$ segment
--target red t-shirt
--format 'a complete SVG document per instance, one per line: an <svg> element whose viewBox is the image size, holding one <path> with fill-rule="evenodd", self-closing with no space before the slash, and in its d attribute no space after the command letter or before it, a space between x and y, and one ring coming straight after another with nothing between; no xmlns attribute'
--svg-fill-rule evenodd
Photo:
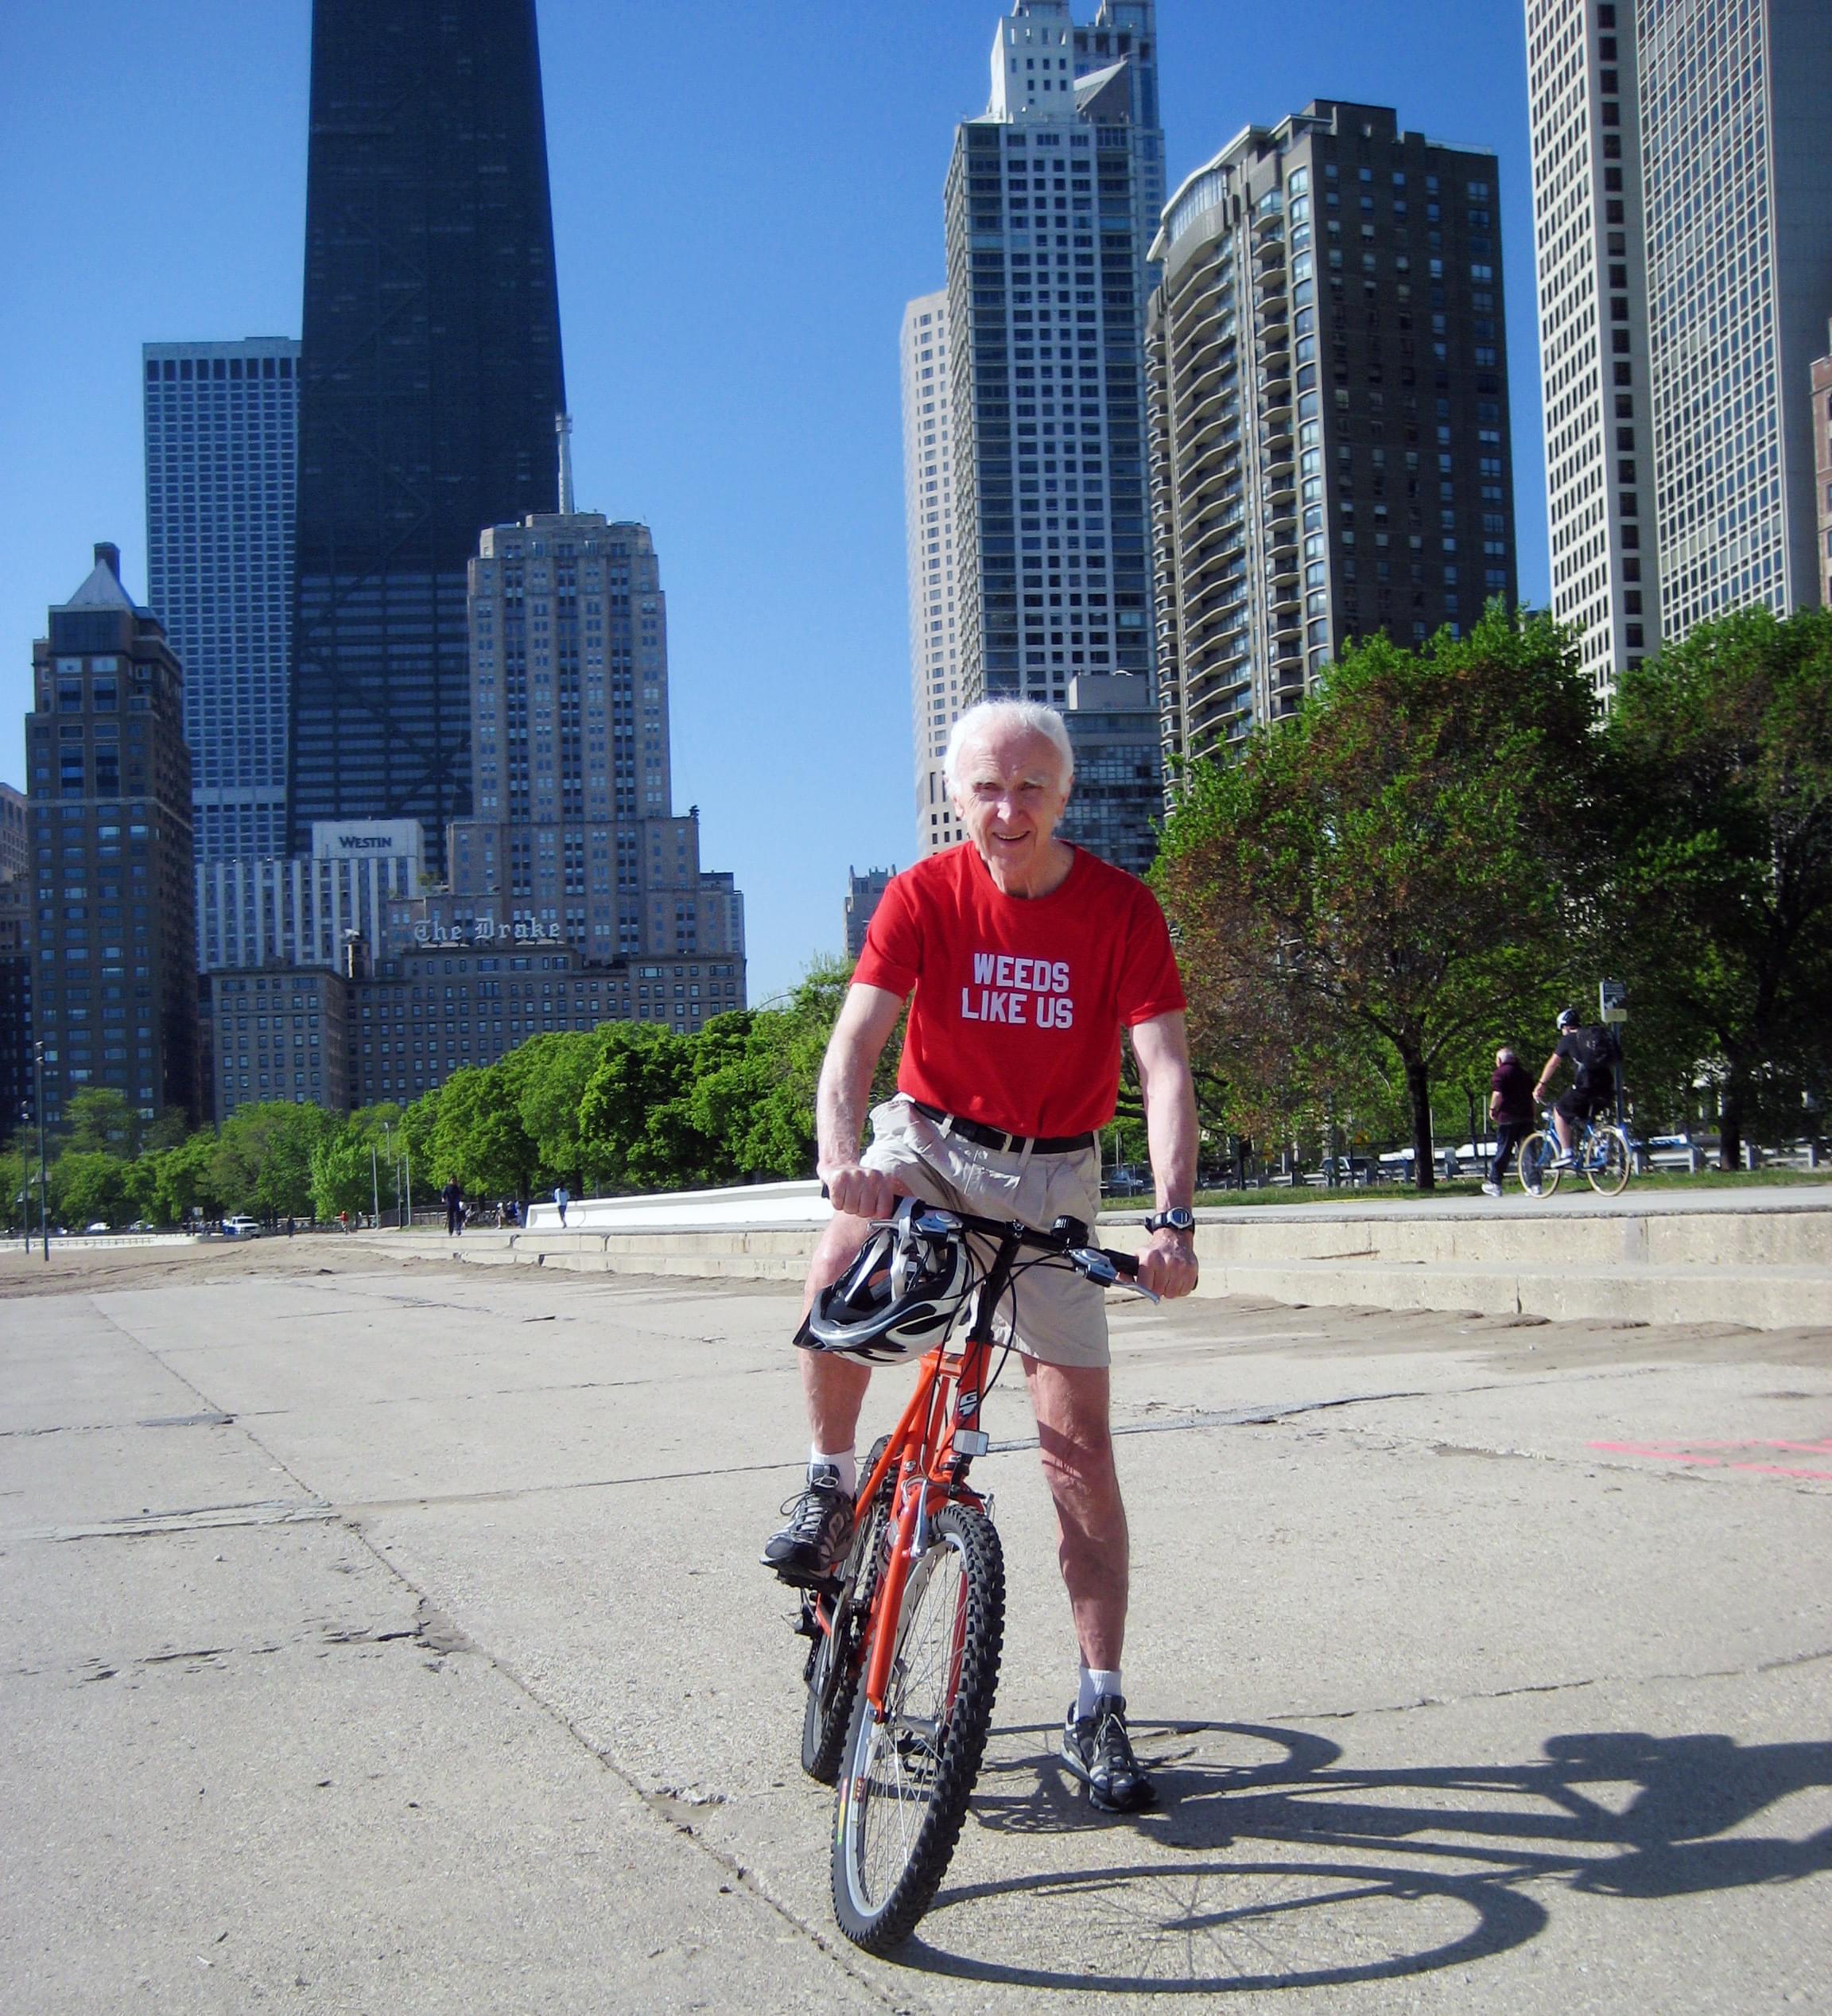
<svg viewBox="0 0 1832 2016"><path fill-rule="evenodd" d="M902 996L914 989L898 1079L900 1090L934 1107L1017 1134L1058 1137L1097 1129L1113 1117L1118 1093L1121 1030L1186 1005L1165 920L1155 898L1139 880L1079 849L1064 883L1042 899L1014 899L999 891L976 849L969 842L931 857L892 879L875 912L853 980Z"/></svg>

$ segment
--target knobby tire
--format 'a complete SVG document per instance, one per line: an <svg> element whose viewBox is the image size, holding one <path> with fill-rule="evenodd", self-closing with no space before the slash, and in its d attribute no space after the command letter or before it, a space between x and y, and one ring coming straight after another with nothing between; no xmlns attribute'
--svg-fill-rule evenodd
<svg viewBox="0 0 1832 2016"><path fill-rule="evenodd" d="M864 1622L869 1616L883 1535L889 1520L895 1478L888 1474L869 1505L856 1516L853 1539L843 1571L841 1595L836 1602L833 1630L817 1634L809 1653L805 1672L806 1695L802 1749L802 1768L814 1781L829 1786L836 1781L851 1723L854 1697L862 1668L859 1654ZM879 1439L866 1459L860 1475L868 1478L888 1443L888 1436Z"/></svg>
<svg viewBox="0 0 1832 2016"><path fill-rule="evenodd" d="M867 1951L882 1954L906 1937L935 1897L959 1837L989 1730L1002 1645L1004 1580L999 1540L984 1513L952 1505L937 1515L923 1559L912 1564L895 1639L883 1721L874 1717L863 1685L857 1686L834 1821L831 1882L836 1918L845 1936Z"/></svg>

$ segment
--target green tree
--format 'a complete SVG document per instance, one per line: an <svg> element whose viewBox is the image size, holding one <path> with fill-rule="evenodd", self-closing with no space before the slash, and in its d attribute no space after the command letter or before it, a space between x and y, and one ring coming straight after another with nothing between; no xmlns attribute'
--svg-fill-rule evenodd
<svg viewBox="0 0 1832 2016"><path fill-rule="evenodd" d="M137 1215L168 1226L184 1224L195 1207L207 1216L219 1216L224 1210L215 1172L216 1142L213 1129L203 1128L169 1148L143 1152L130 1170L130 1180Z"/></svg>
<svg viewBox="0 0 1832 2016"><path fill-rule="evenodd" d="M1705 624L1623 677L1607 732L1614 809L1613 864L1602 913L1631 980L1632 1055L1672 1085L1703 1074L1717 1084L1722 1167L1738 1167L1748 1128L1764 1120L1791 1132L1800 1128L1803 1095L1826 1093L1832 1065L1832 611L1813 608L1783 620L1757 608Z"/></svg>
<svg viewBox="0 0 1832 2016"><path fill-rule="evenodd" d="M576 1194L585 1195L596 1169L580 1129L580 1116L584 1094L605 1048L602 1031L554 1032L538 1036L513 1052L515 1109L541 1171L556 1180L565 1179Z"/></svg>
<svg viewBox="0 0 1832 2016"><path fill-rule="evenodd" d="M488 1067L464 1067L452 1074L439 1090L429 1143L431 1191L455 1178L471 1195L526 1197L538 1158L518 1112L517 1076L511 1055Z"/></svg>
<svg viewBox="0 0 1832 2016"><path fill-rule="evenodd" d="M220 1200L228 1210L266 1218L309 1216L312 1210L311 1159L314 1143L336 1128L334 1117L317 1105L276 1101L239 1106L224 1122L213 1146L211 1176Z"/></svg>
<svg viewBox="0 0 1832 2016"><path fill-rule="evenodd" d="M66 1147L80 1152L104 1153L126 1161L140 1153L143 1125L139 1112L118 1089L90 1085L77 1091L71 1099L61 1136Z"/></svg>
<svg viewBox="0 0 1832 2016"><path fill-rule="evenodd" d="M402 1151L400 1108L392 1102L382 1102L349 1115L312 1144L310 1163L310 1187L313 1210L320 1222L328 1222L347 1212L353 1215L372 1210L378 1196L384 1216L393 1208L396 1198L395 1161Z"/></svg>
<svg viewBox="0 0 1832 2016"><path fill-rule="evenodd" d="M4 1183L6 1222L11 1229L37 1226L38 1142L35 1128L21 1127L13 1132L0 1159L0 1180Z"/></svg>
<svg viewBox="0 0 1832 2016"><path fill-rule="evenodd" d="M611 1183L638 1189L683 1187L729 1178L733 1168L720 1140L696 1122L693 1101L699 1039L650 1022L607 1024L604 1051L581 1101L580 1134Z"/></svg>
<svg viewBox="0 0 1832 2016"><path fill-rule="evenodd" d="M742 1176L805 1177L815 1167L816 1093L822 1058L852 977L851 961L817 958L781 1005L715 1018L702 1033L690 1105L695 1128L720 1143L723 1166ZM889 1097L894 1089L902 1034L900 1024L879 1059L871 1091L874 1101Z"/></svg>
<svg viewBox="0 0 1832 2016"><path fill-rule="evenodd" d="M1380 1105L1403 1086L1419 1188L1432 1188L1431 1093L1434 1078L1562 983L1593 830L1594 701L1568 647L1548 618L1512 618L1496 604L1466 639L1442 633L1417 653L1380 638L1345 651L1296 717L1256 735L1233 762L1197 763L1167 825L1155 879L1179 934L1197 1061L1228 1081L1244 1121L1306 1114L1313 1125Z"/></svg>
<svg viewBox="0 0 1832 2016"><path fill-rule="evenodd" d="M70 1148L61 1152L49 1172L52 1220L78 1233L92 1222L103 1222L112 1227L125 1223L130 1218L125 1162L119 1156L99 1150Z"/></svg>

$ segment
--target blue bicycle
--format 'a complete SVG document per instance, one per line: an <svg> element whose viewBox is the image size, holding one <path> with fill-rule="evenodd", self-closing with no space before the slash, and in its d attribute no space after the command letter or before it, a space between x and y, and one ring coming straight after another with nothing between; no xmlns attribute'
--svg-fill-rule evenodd
<svg viewBox="0 0 1832 2016"><path fill-rule="evenodd" d="M1554 1194L1564 1175L1585 1175L1595 1192L1606 1195L1618 1194L1626 1186L1632 1172L1633 1155L1623 1129L1587 1119L1570 1159L1565 1159L1548 1109L1542 1128L1527 1136L1519 1150L1517 1171L1521 1189L1531 1198L1548 1198Z"/></svg>

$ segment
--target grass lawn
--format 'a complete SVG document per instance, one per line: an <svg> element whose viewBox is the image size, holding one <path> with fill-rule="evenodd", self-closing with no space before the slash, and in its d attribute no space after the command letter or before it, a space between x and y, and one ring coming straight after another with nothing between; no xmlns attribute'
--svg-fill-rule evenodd
<svg viewBox="0 0 1832 2016"><path fill-rule="evenodd" d="M1196 1197L1197 1206L1218 1209L1349 1201L1372 1204L1417 1199L1423 1194L1407 1183L1384 1183L1352 1190L1343 1185L1333 1191L1322 1186L1268 1187L1263 1189L1203 1191ZM1624 1195L1642 1191L1698 1193L1740 1190L1820 1186L1832 1193L1832 1168L1817 1171L1771 1169L1726 1174L1713 1171L1696 1175L1664 1171L1632 1177ZM1448 1181L1440 1176L1430 1195L1438 1199L1480 1199L1481 1178L1469 1175ZM1151 1209L1149 1200L1112 1198L1103 1201L1107 1214ZM1560 1186L1561 1194L1586 1187L1582 1179L1566 1175ZM1521 1194L1512 1170L1504 1187L1510 1196Z"/></svg>

